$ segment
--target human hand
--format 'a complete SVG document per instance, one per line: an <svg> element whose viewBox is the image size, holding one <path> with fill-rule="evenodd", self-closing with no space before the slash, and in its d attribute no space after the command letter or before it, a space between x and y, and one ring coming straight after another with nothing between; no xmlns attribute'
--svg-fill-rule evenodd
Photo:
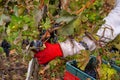
<svg viewBox="0 0 120 80"><path fill-rule="evenodd" d="M37 58L39 64L45 64L49 62L57 57L62 57L63 55L61 48L59 44L59 43L54 44L48 43L46 42L45 44L46 48L45 49L38 52L33 56L36 58Z"/></svg>

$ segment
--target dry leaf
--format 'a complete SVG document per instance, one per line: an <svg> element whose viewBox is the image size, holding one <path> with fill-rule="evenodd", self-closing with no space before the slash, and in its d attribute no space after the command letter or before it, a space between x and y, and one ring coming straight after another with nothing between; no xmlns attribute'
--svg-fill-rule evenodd
<svg viewBox="0 0 120 80"><path fill-rule="evenodd" d="M12 54L16 53L16 49L12 49L11 51L10 49L10 54Z"/></svg>

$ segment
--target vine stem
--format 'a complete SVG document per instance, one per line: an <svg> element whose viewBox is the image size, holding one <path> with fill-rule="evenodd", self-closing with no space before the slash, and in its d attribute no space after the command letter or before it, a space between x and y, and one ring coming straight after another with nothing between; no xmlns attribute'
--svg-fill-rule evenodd
<svg viewBox="0 0 120 80"><path fill-rule="evenodd" d="M39 10L40 9L41 10L43 8L44 4L44 0L40 0Z"/></svg>
<svg viewBox="0 0 120 80"><path fill-rule="evenodd" d="M96 0L91 0L89 1L81 8L77 11L75 13L76 15L80 13L85 10L85 9L90 7L90 5L92 5L95 1Z"/></svg>

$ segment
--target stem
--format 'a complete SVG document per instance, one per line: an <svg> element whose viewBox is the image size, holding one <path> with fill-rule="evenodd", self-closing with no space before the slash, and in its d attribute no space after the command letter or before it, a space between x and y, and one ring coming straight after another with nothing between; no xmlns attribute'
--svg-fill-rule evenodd
<svg viewBox="0 0 120 80"><path fill-rule="evenodd" d="M85 10L85 9L90 7L90 5L92 5L95 1L96 0L91 0L89 1L81 8L77 11L75 13L76 15L80 13Z"/></svg>
<svg viewBox="0 0 120 80"><path fill-rule="evenodd" d="M40 4L39 9L41 10L43 8L44 4L44 0L40 0Z"/></svg>

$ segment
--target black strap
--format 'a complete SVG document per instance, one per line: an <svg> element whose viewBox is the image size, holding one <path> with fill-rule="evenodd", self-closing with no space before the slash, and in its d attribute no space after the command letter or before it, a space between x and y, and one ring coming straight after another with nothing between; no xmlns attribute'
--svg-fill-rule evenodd
<svg viewBox="0 0 120 80"><path fill-rule="evenodd" d="M81 41L80 40L80 44L87 50L89 50L88 46L85 42Z"/></svg>

